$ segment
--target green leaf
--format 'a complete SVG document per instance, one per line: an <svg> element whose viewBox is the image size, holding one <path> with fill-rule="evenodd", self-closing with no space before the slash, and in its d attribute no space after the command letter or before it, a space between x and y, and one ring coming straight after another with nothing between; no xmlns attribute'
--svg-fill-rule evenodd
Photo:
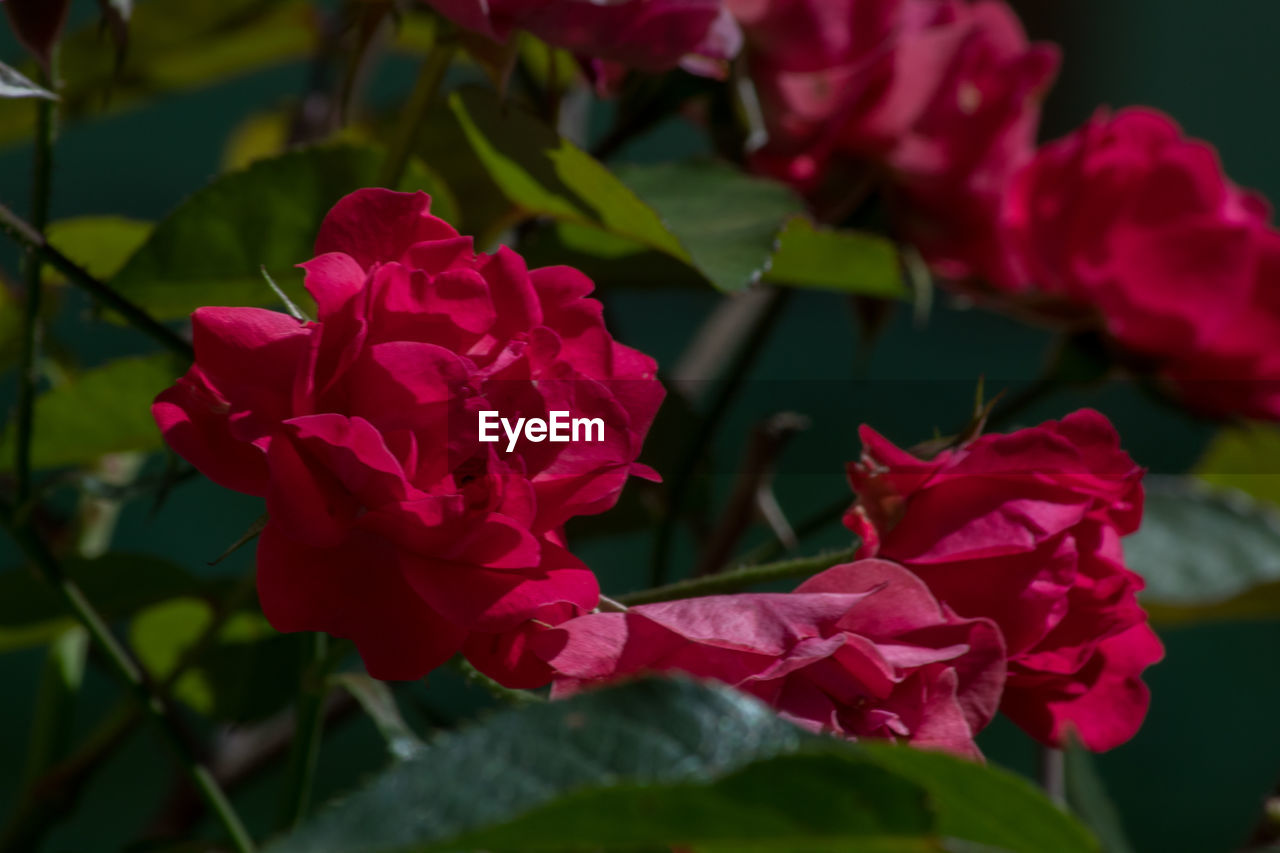
<svg viewBox="0 0 1280 853"><path fill-rule="evenodd" d="M154 227L151 223L118 217L105 216L99 217L88 216L66 219L51 223L47 230L47 238L52 245L98 279L109 279L119 271L126 261L146 240ZM62 282L66 279L51 267L45 266L45 277L47 282Z"/></svg>
<svg viewBox="0 0 1280 853"><path fill-rule="evenodd" d="M125 617L153 603L177 596L200 595L208 590L208 586L168 561L149 556L114 553L93 560L75 559L65 561L63 566L69 577L77 581L86 595L109 620ZM66 612L59 595L33 574L23 569L11 569L0 573L0 652L46 644L77 623Z"/></svg>
<svg viewBox="0 0 1280 853"><path fill-rule="evenodd" d="M268 849L274 853L371 853L444 850L545 851L652 850L675 846L698 851L941 851L944 836L1026 853L1072 853L1097 849L1085 830L1023 781L1005 772L944 755L888 746L868 748L812 736L790 725L754 699L721 685L653 679L497 714L470 729L438 738L424 753L392 767L361 791L344 797L294 834Z"/></svg>
<svg viewBox="0 0 1280 853"><path fill-rule="evenodd" d="M391 687L385 682L376 680L362 673L340 673L330 677L331 683L346 690L360 705L373 722L384 739L393 758L400 760L406 759L423 751L424 744L403 718Z"/></svg>
<svg viewBox="0 0 1280 853"><path fill-rule="evenodd" d="M196 648L194 659L173 686L173 696L201 714L215 719L241 722L260 719L288 705L294 697L295 674L300 663L294 644L274 630L259 613L235 612L203 647L199 647L214 620L214 609L205 598L179 597L163 601L138 613L130 625L130 641L140 660L154 679L165 680Z"/></svg>
<svg viewBox="0 0 1280 853"><path fill-rule="evenodd" d="M82 683L89 644L89 633L77 624L60 633L53 641L47 653L37 690L32 726L28 739L25 779L29 783L37 778L66 755L71 742L75 702Z"/></svg>
<svg viewBox="0 0 1280 853"><path fill-rule="evenodd" d="M1213 489L1193 479L1149 480L1142 529L1123 540L1128 567L1142 574L1148 585L1141 598L1154 620L1172 623L1242 617L1262 618L1280 616L1280 595L1255 599L1259 588L1268 589L1280 581L1280 514L1239 491Z"/></svg>
<svg viewBox="0 0 1280 853"><path fill-rule="evenodd" d="M68 121L125 108L148 98L170 92L187 90L309 57L317 41L317 17L308 0L184 0L180 2L149 0L137 3L129 23L129 49L120 66L116 38L102 39L101 25L97 21L63 38L60 51L62 116ZM0 115L0 144L31 136L33 118L8 110ZM116 10L124 5L114 0Z"/></svg>
<svg viewBox="0 0 1280 853"><path fill-rule="evenodd" d="M161 445L161 437L150 412L150 405L155 395L172 383L181 372L169 355L123 358L80 374L38 397L35 406L36 427L32 444L32 464L37 469L85 464L109 453L155 449ZM0 470L12 466L12 433L8 430L0 444Z"/></svg>
<svg viewBox="0 0 1280 853"><path fill-rule="evenodd" d="M688 251L694 267L721 291L734 292L758 281L767 268L784 221L802 209L801 200L781 183L749 176L723 163L699 161L619 168L618 176L661 215L664 224Z"/></svg>
<svg viewBox="0 0 1280 853"><path fill-rule="evenodd" d="M659 216L606 167L543 124L541 120L517 106L500 104L492 92L471 89L451 94L449 104L470 145L500 190L528 216L541 216L599 229L689 262L692 258L678 240L665 228Z"/></svg>
<svg viewBox="0 0 1280 853"><path fill-rule="evenodd" d="M891 299L907 299L910 293L903 280L897 249L891 241L881 236L858 231L818 227L804 217L798 216L789 220L779 238L779 244L765 278L769 282L787 286L824 289L857 295Z"/></svg>
<svg viewBox="0 0 1280 853"><path fill-rule="evenodd" d="M15 69L0 61L0 98L8 99L17 98L41 98L51 100L58 100L56 95L33 82Z"/></svg>
<svg viewBox="0 0 1280 853"><path fill-rule="evenodd" d="M1066 796L1069 807L1095 832L1105 853L1133 853L1133 849L1126 836L1120 816L1107 792L1102 779L1096 769L1092 754L1077 742L1071 742L1064 751Z"/></svg>
<svg viewBox="0 0 1280 853"><path fill-rule="evenodd" d="M978 764L939 753L872 742L861 746L875 764L918 784L925 790L937 816L937 831L942 835L1010 851L1038 851L1042 853L1068 853L1072 851L1097 851L1098 844L1086 828L1047 799L1039 789L1024 778L1004 770Z"/></svg>
<svg viewBox="0 0 1280 853"><path fill-rule="evenodd" d="M683 261L630 240L590 227L567 222L545 222L523 233L520 245L521 251L530 267L568 265L577 268L596 282L614 288L692 287L706 288L706 278Z"/></svg>
<svg viewBox="0 0 1280 853"><path fill-rule="evenodd" d="M296 265L312 258L315 237L325 213L344 195L374 183L383 154L372 146L341 145L306 148L254 163L247 169L221 176L186 200L162 221L111 282L114 288L161 319L181 318L203 305L273 305L277 299L262 278L261 266L297 301L307 300ZM424 190L433 195L433 212L449 220L452 215L442 184L418 164L411 164L401 185L401 190Z"/></svg>
<svg viewBox="0 0 1280 853"><path fill-rule="evenodd" d="M778 183L752 177L721 163L701 162L626 167L615 174L525 110L499 101L488 91L468 90L453 93L449 102L468 142L501 192L527 216L545 217L566 226L562 235L587 253L614 259L653 250L689 266L722 291L736 291L748 286L764 272L783 222L803 207L797 196Z"/></svg>
<svg viewBox="0 0 1280 853"><path fill-rule="evenodd" d="M1215 437L1194 470L1200 478L1214 486L1237 489L1265 502L1280 506L1280 429L1271 424L1247 424L1223 429Z"/></svg>

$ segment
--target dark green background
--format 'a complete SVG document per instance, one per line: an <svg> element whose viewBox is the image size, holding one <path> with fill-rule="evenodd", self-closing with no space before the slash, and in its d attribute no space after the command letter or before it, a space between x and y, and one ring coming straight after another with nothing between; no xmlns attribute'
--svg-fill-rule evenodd
<svg viewBox="0 0 1280 853"><path fill-rule="evenodd" d="M1034 377L1048 342L1045 334L984 313L955 309L943 298L923 328L901 310L869 361L861 360L850 307L837 296L803 293L794 298L715 448L716 486L730 479L749 425L771 412L789 408L812 416L815 425L787 453L779 498L795 519L843 494L842 464L857 455L856 424L867 421L901 442L914 442L962 421L979 374L993 391ZM1050 137L1074 127L1100 105L1151 104L1173 113L1190 132L1215 142L1233 179L1280 200L1280 160L1273 155L1280 129L1270 98L1280 67L1274 48L1280 9L1273 1L1080 0L1054 3L1021 3L1034 35L1059 41L1066 52L1063 72L1044 121ZM1201 626L1164 633L1169 657L1149 673L1153 711L1138 738L1098 761L1136 847L1144 851L1226 851L1245 840L1280 772L1280 678L1280 624ZM67 128L58 146L54 217L110 213L154 220L217 172L225 136L241 119L303 89L305 70L299 65L261 73L201 92L163 98L147 108ZM129 507L118 532L117 548L168 555L193 570L234 574L251 568L247 551L212 570L205 566L262 511L258 503L199 481L183 486L154 518L143 503ZM158 803L171 777L166 757L151 735L141 735L95 784L83 808L52 838L47 850L114 850L149 820L137 803ZM1023 420L1054 417L1082 404L1099 406L1115 420L1132 455L1156 473L1180 473L1194 462L1212 430L1121 387L1050 400ZM670 365L717 298L714 293L665 288L657 281L651 290L608 293L617 336ZM33 652L0 658L0 804L6 810L15 790L40 655ZM334 792L383 761L372 726L358 720L327 742L321 767L323 792ZM646 535L583 540L576 550L600 573L606 591L620 591L641 582L647 559ZM982 738L991 760L1031 772L1036 751L1013 727L1000 722ZM0 151L0 201L23 210L28 188L28 151ZM698 136L683 127L667 126L625 155L647 160L697 151ZM93 336L78 345L87 363L149 347L134 333L95 326ZM113 700L113 690L94 675L77 723L86 731ZM406 92L412 68L392 61L378 80L377 97L392 104ZM477 700L444 675L426 696L439 707L458 710ZM251 822L269 821L274 793L268 776L248 792ZM0 41L0 59L18 59L11 40ZM79 317L75 302L59 324L70 329ZM838 544L842 534L833 529L814 543ZM26 103L0 102L0 110L31 109ZM2 566L16 565L6 544ZM0 254L11 273L13 252Z"/></svg>

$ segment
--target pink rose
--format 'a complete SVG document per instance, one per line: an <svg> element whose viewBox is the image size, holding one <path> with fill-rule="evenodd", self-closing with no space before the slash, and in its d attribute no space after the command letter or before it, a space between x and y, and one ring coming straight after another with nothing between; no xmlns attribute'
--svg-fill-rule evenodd
<svg viewBox="0 0 1280 853"><path fill-rule="evenodd" d="M320 630L354 640L371 674L386 679L417 679L462 649L469 634L514 630L548 604L594 608L599 591L593 574L564 548L558 530L568 518L610 508L630 474L655 475L634 462L663 394L651 359L612 340L603 324L590 280L568 267L528 270L515 252L476 255L471 240L429 214L429 197L372 189L354 193L337 203L320 228L316 258L302 265L319 313L316 323L257 308L202 308L193 315L195 366L157 399L152 411L170 446L208 476L226 487L266 498L270 519L258 545L258 587L265 615L281 631ZM496 444L479 441L478 412L495 409L505 417L543 417L558 409L604 421L603 441L593 442Z"/></svg>
<svg viewBox="0 0 1280 853"><path fill-rule="evenodd" d="M1007 291L1052 299L1093 312L1106 333L1147 369L1172 382L1191 405L1216 413L1280 419L1280 269L1280 235L1271 225L1267 202L1226 179L1214 149L1206 143L1187 139L1172 119L1149 109L1129 109L1112 115L1104 112L1067 138L1048 144L1018 176L1005 203L1004 222L1018 265L1014 275L997 284Z"/></svg>
<svg viewBox="0 0 1280 853"><path fill-rule="evenodd" d="M863 554L895 560L915 572L939 599L964 617L988 617L1001 627L1008 650L1010 671L1001 709L1042 743L1058 745L1071 727L1091 750L1109 750L1136 734L1150 701L1140 673L1164 653L1135 597L1143 580L1125 567L1120 537L1137 530L1143 512L1142 471L1120 447L1116 431L1101 413L1084 409L1058 421L1004 435L989 434L926 461L900 449L869 428L862 427L863 459L849 466L850 481L859 499L845 523L863 538Z"/></svg>
<svg viewBox="0 0 1280 853"><path fill-rule="evenodd" d="M513 30L526 30L553 45L586 57L612 61L627 67L647 71L664 71L680 65L697 74L712 73L740 50L741 34L719 0L613 0L603 3L596 0L424 0L459 25L504 42Z"/></svg>
<svg viewBox="0 0 1280 853"><path fill-rule="evenodd" d="M937 602L922 583L901 567L882 560L866 560L832 568L801 585L794 593L725 595L638 606L623 613L599 613L575 619L537 636L533 646L558 674L552 696L564 696L586 686L644 672L677 671L730 684L770 704L783 716L810 730L831 732L850 738L884 738L980 757L972 738L994 715L1004 678L1004 652L998 629L985 619L962 619Z"/></svg>
<svg viewBox="0 0 1280 853"><path fill-rule="evenodd" d="M949 276L960 276L1003 263L995 229L1000 199L1010 175L1033 154L1041 98L1056 70L1059 52L1051 45L1029 43L1014 13L1001 1L944 0L730 0L746 35L749 67L761 97L770 139L754 158L755 168L788 181L811 196L819 210L840 212L851 190L866 182L857 174L881 171L891 187L887 196L902 227L936 267Z"/></svg>

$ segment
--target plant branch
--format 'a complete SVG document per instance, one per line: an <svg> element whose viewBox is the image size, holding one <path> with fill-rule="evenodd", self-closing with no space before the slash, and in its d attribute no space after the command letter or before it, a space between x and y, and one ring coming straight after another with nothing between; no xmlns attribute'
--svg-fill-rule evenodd
<svg viewBox="0 0 1280 853"><path fill-rule="evenodd" d="M773 492L773 483L778 459L789 440L809 426L808 418L791 412L782 412L772 416L754 428L743 459L740 474L718 523L702 553L693 575L703 576L723 570L741 538L757 518L765 516L778 541L790 548L796 547L795 535L779 508ZM767 517L768 512L774 513L774 518Z"/></svg>
<svg viewBox="0 0 1280 853"><path fill-rule="evenodd" d="M854 502L854 497L851 493L843 496L794 526L793 532L797 542L803 541L807 537L840 520ZM775 536L772 540L757 547L746 553L741 559L743 563L752 564L773 560L790 550L788 545Z"/></svg>
<svg viewBox="0 0 1280 853"><path fill-rule="evenodd" d="M691 579L668 585L616 597L617 602L629 606L733 592L773 582L811 576L834 566L854 560L858 548L854 547L807 557L747 567Z"/></svg>
<svg viewBox="0 0 1280 853"><path fill-rule="evenodd" d="M15 461L16 501L20 506L30 499L32 478L31 449L34 421L34 408L40 371L39 360L41 329L42 264L38 249L27 247L24 261L25 307L18 373L19 384L16 426ZM37 98L35 107L37 112L35 136L31 209L31 228L42 238L48 221L52 176L53 149L56 135L56 102ZM57 61L55 51L48 70L37 79L40 84L51 89L56 88Z"/></svg>
<svg viewBox="0 0 1280 853"><path fill-rule="evenodd" d="M153 688L141 666L111 632L104 619L73 580L66 576L56 558L44 542L29 526L15 525L7 511L5 521L10 533L28 559L61 597L66 607L82 624L103 653L117 679L134 694L144 713L151 718L170 745L193 783L228 834L236 849L242 853L251 853L255 848L238 815L209 770L197 758L172 710L158 691Z"/></svg>
<svg viewBox="0 0 1280 853"><path fill-rule="evenodd" d="M327 682L330 659L327 634L315 632L308 636L308 660L301 677L296 710L296 728L286 774L280 828L286 830L296 827L306 815L311 797L323 733L323 705L328 689Z"/></svg>
<svg viewBox="0 0 1280 853"><path fill-rule="evenodd" d="M121 704L94 732L80 749L42 774L23 794L11 818L0 837L0 853L20 853L38 848L40 842L56 821L70 812L78 801L84 787L93 774L137 728L143 717L137 703L130 701Z"/></svg>
<svg viewBox="0 0 1280 853"><path fill-rule="evenodd" d="M765 342L781 315L791 291L775 287L770 290L749 330L738 343L734 356L707 412L700 420L680 465L675 470L668 496L667 506L657 533L651 563L650 581L652 586L661 586L666 580L671 547L680 517L687 501L694 471L703 458L762 349Z"/></svg>
<svg viewBox="0 0 1280 853"><path fill-rule="evenodd" d="M394 190L399 184L416 145L421 128L428 112L438 96L446 74L454 55L457 45L455 36L448 24L441 20L437 26L436 37L430 53L423 62L413 89L401 112L400 119L378 178L378 185Z"/></svg>
<svg viewBox="0 0 1280 853"><path fill-rule="evenodd" d="M70 282L83 290L104 307L117 312L130 324L178 355L189 361L195 359L192 345L175 332L152 317L144 310L95 277L50 244L39 231L20 218L4 205L0 203L0 229L29 250L38 254L46 263L65 275Z"/></svg>

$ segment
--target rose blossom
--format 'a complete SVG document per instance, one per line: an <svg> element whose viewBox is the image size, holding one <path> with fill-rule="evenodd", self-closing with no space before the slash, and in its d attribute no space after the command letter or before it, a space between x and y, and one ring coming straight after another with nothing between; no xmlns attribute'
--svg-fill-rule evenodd
<svg viewBox="0 0 1280 853"><path fill-rule="evenodd" d="M1172 383L1189 404L1213 413L1280 419L1280 234L1271 225L1267 202L1227 180L1214 150L1207 143L1186 139L1174 121L1150 109L1131 109L1112 114L1103 112L1070 136L1046 146L1014 181L1005 206L1004 223L1018 268L1011 278L996 283L1005 290L1058 301L1094 312L1107 333L1147 370Z"/></svg>
<svg viewBox="0 0 1280 853"><path fill-rule="evenodd" d="M550 44L583 56L610 61L626 67L653 72L668 70L679 65L696 74L718 74L718 68L739 51L742 35L720 0L614 0L604 3L593 0L424 0L429 5L459 25L500 41L506 41L513 30L527 30Z"/></svg>
<svg viewBox="0 0 1280 853"><path fill-rule="evenodd" d="M996 709L1004 676L1004 651L998 630L988 620L960 618L936 601L923 584L903 568L883 560L866 560L831 568L805 582L794 593L721 595L632 607L624 613L599 613L573 619L534 638L532 647L548 661L557 676L552 696L565 696L586 686L644 672L678 671L727 683L770 704L783 716L813 731L826 731L852 738L887 738L979 757L972 736L989 722Z"/></svg>
<svg viewBox="0 0 1280 853"><path fill-rule="evenodd" d="M1002 193L1011 174L1033 154L1041 98L1056 70L1059 52L1051 45L1029 43L1015 14L1003 2L955 0L729 0L747 38L748 65L762 103L770 140L752 159L756 169L788 181L809 195L821 213L839 216L868 175L880 170L890 186L887 196L900 223L933 264L950 277L1003 264L994 226Z"/></svg>
<svg viewBox="0 0 1280 853"><path fill-rule="evenodd" d="M258 587L265 616L281 631L320 630L354 640L371 674L384 679L417 679L461 649L469 634L511 631L549 604L594 608L599 593L594 575L565 549L558 530L568 518L612 507L629 474L654 475L634 461L663 394L651 359L614 341L605 329L590 280L568 267L527 270L519 255L504 248L491 255L475 254L471 241L429 213L429 197L370 188L343 198L325 218L304 280L319 309L316 323L257 308L201 308L193 316L195 364L152 408L168 445L217 483L266 499L270 519L258 544ZM556 409L604 419L605 441L598 443L521 443L510 455L478 440L477 412L486 408L517 416L543 416Z"/></svg>
<svg viewBox="0 0 1280 853"><path fill-rule="evenodd" d="M1046 744L1058 745L1072 728L1088 748L1101 752L1129 740L1141 725L1150 700L1140 673L1164 653L1134 595L1144 586L1139 576L1125 568L1120 538L1138 528L1143 510L1142 471L1120 447L1117 434L1104 415L1083 409L1063 419L1005 435L989 434L926 461L900 449L866 426L861 429L863 458L848 469L859 503L846 515L846 524L863 538L862 555L892 559L913 570L942 602L964 616L990 618L1000 626L1008 649L1010 673L1001 708L1031 735Z"/></svg>

